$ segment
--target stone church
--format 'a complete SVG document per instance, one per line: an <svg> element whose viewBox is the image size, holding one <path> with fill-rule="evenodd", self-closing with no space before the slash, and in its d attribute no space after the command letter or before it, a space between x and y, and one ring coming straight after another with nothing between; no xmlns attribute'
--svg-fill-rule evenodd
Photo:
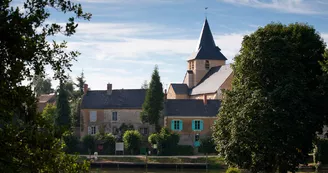
<svg viewBox="0 0 328 173"><path fill-rule="evenodd" d="M205 20L195 52L192 53L187 62L187 69L182 83L176 83L170 84L167 94L167 100L165 101L164 116L164 126L176 132L180 135L180 145L192 145L196 147L200 146L201 139L211 135L211 127L216 119L221 104L222 94L222 89L231 89L231 84L233 76L233 72L229 64L226 64L227 58L221 53L221 49L216 45L207 20L206 18Z"/></svg>
<svg viewBox="0 0 328 173"><path fill-rule="evenodd" d="M206 18L205 20L198 43L196 49L189 58L187 62L187 72L186 72L182 83L178 83L170 84L168 91L167 98L170 99L202 99L205 95L209 99L221 99L221 89L230 89L233 76L232 70L229 64L225 64L227 59L221 52L221 49L216 45L207 20Z"/></svg>

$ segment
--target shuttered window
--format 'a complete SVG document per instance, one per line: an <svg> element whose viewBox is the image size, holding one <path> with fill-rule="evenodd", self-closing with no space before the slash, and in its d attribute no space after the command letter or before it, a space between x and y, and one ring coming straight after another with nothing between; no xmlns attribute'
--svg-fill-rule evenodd
<svg viewBox="0 0 328 173"><path fill-rule="evenodd" d="M171 123L171 130L180 130L181 131L183 129L183 125L182 120L172 120Z"/></svg>
<svg viewBox="0 0 328 173"><path fill-rule="evenodd" d="M198 130L203 130L203 120L193 120L192 123L192 130L195 130L200 131Z"/></svg>

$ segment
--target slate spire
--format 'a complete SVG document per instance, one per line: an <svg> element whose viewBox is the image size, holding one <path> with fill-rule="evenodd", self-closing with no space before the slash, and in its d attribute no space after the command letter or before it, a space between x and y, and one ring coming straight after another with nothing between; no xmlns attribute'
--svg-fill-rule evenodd
<svg viewBox="0 0 328 173"><path fill-rule="evenodd" d="M205 18L205 20L200 36L199 41L196 48L195 52L193 53L189 59L190 60L196 59L213 60L227 60L227 58L221 53L221 49L215 45L214 39L212 34L208 23L207 18Z"/></svg>
<svg viewBox="0 0 328 173"><path fill-rule="evenodd" d="M208 23L207 18L205 18L205 21L203 25L202 31L201 31L199 40L198 44L196 48L196 52L197 51L201 48L202 48L202 47L206 49L209 48L215 48L216 46Z"/></svg>

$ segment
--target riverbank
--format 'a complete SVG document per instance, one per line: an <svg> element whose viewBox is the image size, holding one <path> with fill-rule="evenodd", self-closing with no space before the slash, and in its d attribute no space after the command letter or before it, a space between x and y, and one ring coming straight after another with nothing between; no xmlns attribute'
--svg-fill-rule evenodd
<svg viewBox="0 0 328 173"><path fill-rule="evenodd" d="M215 156L211 156L205 157L207 156L103 156L99 155L96 160L94 157L89 158L89 156L79 156L82 158L87 159L91 161L91 166L99 168L100 167L137 167L139 168L144 167L153 168L151 167L162 168L179 168L181 169L185 168L196 169L226 169L227 167L222 158Z"/></svg>

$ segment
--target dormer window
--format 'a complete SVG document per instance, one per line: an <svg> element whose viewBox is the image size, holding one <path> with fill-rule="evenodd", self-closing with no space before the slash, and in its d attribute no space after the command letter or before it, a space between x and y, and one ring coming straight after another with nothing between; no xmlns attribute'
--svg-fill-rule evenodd
<svg viewBox="0 0 328 173"><path fill-rule="evenodd" d="M207 59L205 62L205 69L209 69L210 67L209 61Z"/></svg>
<svg viewBox="0 0 328 173"><path fill-rule="evenodd" d="M193 71L194 67L194 61L192 61L191 64L191 68Z"/></svg>

